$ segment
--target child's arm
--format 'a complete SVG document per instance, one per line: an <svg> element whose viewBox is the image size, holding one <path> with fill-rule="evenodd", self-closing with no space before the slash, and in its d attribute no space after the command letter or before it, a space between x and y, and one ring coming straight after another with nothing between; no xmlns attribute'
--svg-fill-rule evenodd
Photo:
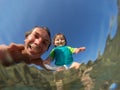
<svg viewBox="0 0 120 90"><path fill-rule="evenodd" d="M75 55L76 54L82 51L85 51L87 49L85 47L81 47L79 48L75 48L74 51Z"/></svg>
<svg viewBox="0 0 120 90"><path fill-rule="evenodd" d="M50 64L54 59L54 50L53 48L49 55L43 62L45 64Z"/></svg>
<svg viewBox="0 0 120 90"><path fill-rule="evenodd" d="M48 70L57 70L57 67L55 66L51 66L50 64L52 61L53 60L52 57L48 56L46 60L43 61L43 63L44 67Z"/></svg>

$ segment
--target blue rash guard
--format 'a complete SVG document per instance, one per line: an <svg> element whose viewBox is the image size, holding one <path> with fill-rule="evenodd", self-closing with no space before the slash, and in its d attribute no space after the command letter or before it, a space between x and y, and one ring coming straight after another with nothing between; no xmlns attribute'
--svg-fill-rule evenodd
<svg viewBox="0 0 120 90"><path fill-rule="evenodd" d="M51 59L55 59L55 65L57 66L70 65L72 64L73 60L73 56L72 55L74 51L75 48L73 48L69 46L56 46L58 47L54 47L50 53L50 55L49 56L53 58Z"/></svg>

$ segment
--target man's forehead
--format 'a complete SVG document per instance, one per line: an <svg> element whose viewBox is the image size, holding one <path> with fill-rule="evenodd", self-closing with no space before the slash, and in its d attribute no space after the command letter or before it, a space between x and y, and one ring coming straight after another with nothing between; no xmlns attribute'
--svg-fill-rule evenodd
<svg viewBox="0 0 120 90"><path fill-rule="evenodd" d="M33 33L35 33L43 37L45 40L50 41L50 38L46 30L45 30L41 28L35 28L33 31Z"/></svg>
<svg viewBox="0 0 120 90"><path fill-rule="evenodd" d="M33 33L36 33L41 35L42 34L44 36L49 36L46 30L45 30L41 28L35 28L33 31Z"/></svg>

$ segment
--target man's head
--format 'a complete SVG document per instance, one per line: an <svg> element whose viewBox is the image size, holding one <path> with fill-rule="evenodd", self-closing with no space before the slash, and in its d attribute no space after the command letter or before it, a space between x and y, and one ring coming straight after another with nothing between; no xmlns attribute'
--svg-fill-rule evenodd
<svg viewBox="0 0 120 90"><path fill-rule="evenodd" d="M40 56L47 50L48 50L49 47L51 43L51 36L48 28L46 27L41 27L38 26L34 27L31 31L27 32L26 31L25 38L25 49L27 53L31 56L35 56L33 57L37 56L36 57Z"/></svg>

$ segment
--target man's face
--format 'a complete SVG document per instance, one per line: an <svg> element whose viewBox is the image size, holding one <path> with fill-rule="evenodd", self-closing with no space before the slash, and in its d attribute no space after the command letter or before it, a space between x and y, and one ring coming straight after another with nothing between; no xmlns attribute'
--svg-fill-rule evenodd
<svg viewBox="0 0 120 90"><path fill-rule="evenodd" d="M25 49L28 54L32 57L37 58L39 57L47 50L50 43L50 38L47 32L47 30L46 32L43 28L39 28L38 27L34 28L34 29L31 34L26 37L25 42Z"/></svg>

